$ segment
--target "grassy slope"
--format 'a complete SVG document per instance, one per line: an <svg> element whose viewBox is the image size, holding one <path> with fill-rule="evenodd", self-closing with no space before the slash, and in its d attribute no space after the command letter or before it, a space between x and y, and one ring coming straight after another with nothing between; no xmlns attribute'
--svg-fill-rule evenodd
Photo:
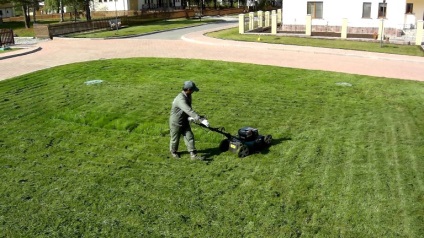
<svg viewBox="0 0 424 238"><path fill-rule="evenodd" d="M424 186L424 162L423 83L325 72L210 61L148 58L93 61L52 68L0 82L0 208L0 228L2 236L21 237L49 236L168 237L287 237L291 236L322 237L418 237L423 234ZM210 158L207 162L189 161L186 153L180 161L169 159L167 122L171 101L178 92L183 81L193 79L202 91L194 95L194 109L208 116L212 126L224 126L231 133L246 125L257 127L264 134L272 134L275 139L274 145L267 151L240 160L230 153L220 153L217 148L222 136L193 126L198 149ZM103 79L103 84L85 85L86 80ZM338 82L347 82L354 86L339 86Z"/></svg>

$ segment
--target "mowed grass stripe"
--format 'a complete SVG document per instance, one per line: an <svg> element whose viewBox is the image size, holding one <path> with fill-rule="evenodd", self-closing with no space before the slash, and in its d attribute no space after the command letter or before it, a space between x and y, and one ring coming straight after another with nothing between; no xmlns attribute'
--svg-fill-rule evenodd
<svg viewBox="0 0 424 238"><path fill-rule="evenodd" d="M367 216L369 220L375 220L374 225L382 223L386 219L390 219L385 210L386 210L389 204L390 197L386 195L388 190L387 186L385 182L387 179L387 167L385 163L378 158L384 158L384 153L382 153L380 136L374 133L370 133L364 136L363 141L374 141L374 143L366 143L362 145L362 149L367 152L365 159L369 161L367 170L370 175L372 185L372 189L368 195L372 201L369 201L372 205L373 201L377 204L369 208L370 211ZM374 120L370 122L370 127L377 128L379 122ZM377 230L375 227L374 229L376 232Z"/></svg>
<svg viewBox="0 0 424 238"><path fill-rule="evenodd" d="M58 97L65 93L62 88L61 90L56 84L49 83L48 80L49 74L41 74L33 73L27 77L32 79L28 86L14 86L19 88L15 90L15 94L9 91L9 95L5 95L5 101L7 98L7 103L3 104L1 108L2 110L11 109L16 109L20 111L24 111L30 114L35 114L35 116L52 110L59 109L59 102L63 102L62 97ZM26 79L21 83L25 83L27 79ZM12 81L11 79L6 82ZM16 103L18 100L20 103ZM36 77L31 77L33 75ZM16 80L14 81L21 82ZM23 114L22 116L27 114Z"/></svg>
<svg viewBox="0 0 424 238"><path fill-rule="evenodd" d="M400 170L401 170L399 162L399 156L398 151L400 147L399 147L398 143L403 143L398 140L399 132L399 123L393 123L393 118L388 116L386 118L387 122L388 120L387 124L392 125L388 129L387 137L390 148L388 148L389 156L388 158L391 162L393 166L395 180L393 185L394 185L396 189L396 193L394 198L397 200L399 205L397 214L399 221L402 226L401 230L399 231L408 236L412 235L410 229L409 231L410 222L408 214L408 209L406 200L408 199L405 193L405 186Z"/></svg>
<svg viewBox="0 0 424 238"><path fill-rule="evenodd" d="M322 220L315 217L313 225L320 229L332 229L339 233L345 230L352 230L346 226L342 220L340 220L342 214L333 212L344 208L340 206L340 201L332 199L336 196L340 196L340 193L344 188L342 181L343 173L342 169L345 165L346 162L344 156L340 156L344 153L344 133L338 124L327 128L321 139L322 143L327 148L319 148L319 153L323 155L322 160L319 164L323 164L317 168L322 167L321 176L317 176L318 180L317 181L320 185L318 191L320 191L319 201L320 206L317 210L325 217L332 217L332 223L325 225L327 226L322 227ZM327 106L321 108L324 115L322 120L324 124L333 125L334 123L334 113L332 112L333 108L331 106ZM328 138L328 134L333 134L334 136ZM342 111L339 115L345 115Z"/></svg>
<svg viewBox="0 0 424 238"><path fill-rule="evenodd" d="M338 233L343 236L353 232L353 234L356 234L355 227L351 226L352 223L348 221L356 220L354 218L356 211L357 206L354 197L355 197L354 184L356 184L354 177L354 171L353 160L355 159L355 155L350 148L345 148L350 145L343 142L343 146L339 153L344 156L340 158L346 162L340 168L340 176L339 178L341 181L343 189L341 191L337 191L336 197L339 197L339 204L336 210L341 212L339 219L337 223L339 228Z"/></svg>
<svg viewBox="0 0 424 238"><path fill-rule="evenodd" d="M424 191L424 187L423 180L419 177L424 168L423 161L418 158L423 157L424 159L424 154L417 152L419 153L408 153L408 155L405 159L405 161L408 161L409 167L406 169L410 169L414 172L410 174L414 183L412 183L418 186L417 191ZM409 147L406 149L410 150L409 146L410 147L416 145L423 150L424 148L424 138L418 139L416 133L419 127L416 125L414 120L410 120L409 118L405 118L403 123L401 125L404 129L402 134L406 142L405 144ZM414 140L419 139L416 141Z"/></svg>
<svg viewBox="0 0 424 238"><path fill-rule="evenodd" d="M360 110L358 111L356 106L351 107L350 104L345 101L346 106L338 114L340 117L332 121L341 122L338 126L339 139L342 147L339 153L341 159L344 160L344 165L340 168L342 176L342 186L339 191L345 191L342 196L339 210L344 211L341 222L346 225L340 230L340 234L345 234L349 231L355 234L365 234L369 236L373 234L374 224L372 223L366 224L359 221L368 216L371 209L369 205L373 200L372 196L373 190L370 175L366 170L366 167L369 162L366 158L367 152L364 148L369 141L365 133L373 119ZM346 224L352 224L352 221L360 222L362 226L350 226Z"/></svg>
<svg viewBox="0 0 424 238"><path fill-rule="evenodd" d="M398 130L399 136L397 151L398 156L396 162L399 167L399 173L401 177L402 187L402 191L405 196L405 201L406 210L407 222L416 223L408 226L407 230L412 236L420 234L410 229L411 226L419 225L416 221L411 218L416 211L417 207L411 204L419 203L421 199L419 197L419 193L423 194L424 190L422 187L422 181L420 177L421 172L417 172L420 171L416 166L417 162L416 157L420 155L419 153L411 153L413 147L417 145L421 144L418 139L416 144L413 140L420 138L417 136L412 138L409 129L409 125L414 125L413 121L408 118L402 117L401 123L399 120ZM400 155L405 154L405 157ZM421 165L421 171L423 170Z"/></svg>

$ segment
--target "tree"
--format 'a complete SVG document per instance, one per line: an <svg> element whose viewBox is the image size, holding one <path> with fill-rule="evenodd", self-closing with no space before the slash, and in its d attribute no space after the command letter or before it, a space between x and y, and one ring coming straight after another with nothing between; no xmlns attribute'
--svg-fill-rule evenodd
<svg viewBox="0 0 424 238"><path fill-rule="evenodd" d="M18 4L19 5L22 7L22 11L24 15L24 20L25 26L26 28L30 28L30 15L29 13L30 7L32 4L33 3L29 0L17 0L19 1Z"/></svg>
<svg viewBox="0 0 424 238"><path fill-rule="evenodd" d="M38 7L40 0L0 0L0 4L8 3L12 3L16 6L14 7L21 7L23 13L23 17L25 25L26 28L30 28L30 20L31 22L30 15L30 8L36 9Z"/></svg>
<svg viewBox="0 0 424 238"><path fill-rule="evenodd" d="M81 11L84 10L85 12L86 18L88 21L91 20L90 1L93 1L91 0L61 0L65 3L62 3L65 5L74 12L74 20L76 21L78 15L80 10Z"/></svg>
<svg viewBox="0 0 424 238"><path fill-rule="evenodd" d="M46 0L44 1L45 5L45 9L52 10L56 12L61 14L61 21L64 21L64 17L63 15L65 6L73 12L74 14L81 10L85 11L86 18L88 21L92 19L91 17L90 2L94 0Z"/></svg>
<svg viewBox="0 0 424 238"><path fill-rule="evenodd" d="M59 11L60 9L60 0L44 0L44 10L49 13L53 12L57 13L61 12Z"/></svg>
<svg viewBox="0 0 424 238"><path fill-rule="evenodd" d="M66 0L65 5L66 3L67 9L71 12L73 12L74 16L74 21L78 20L77 19L78 11L80 9L80 5L82 1L80 0Z"/></svg>
<svg viewBox="0 0 424 238"><path fill-rule="evenodd" d="M32 4L33 18L33 22L36 23L36 13L39 9L40 4L38 3L40 3L39 0L32 0Z"/></svg>
<svg viewBox="0 0 424 238"><path fill-rule="evenodd" d="M91 16L90 5L90 1L92 0L84 0L84 6L86 14L86 19L87 21L91 21Z"/></svg>

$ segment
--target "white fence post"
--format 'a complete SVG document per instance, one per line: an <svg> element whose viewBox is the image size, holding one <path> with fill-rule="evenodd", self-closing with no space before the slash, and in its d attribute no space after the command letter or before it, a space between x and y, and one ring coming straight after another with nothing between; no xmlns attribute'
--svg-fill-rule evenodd
<svg viewBox="0 0 424 238"><path fill-rule="evenodd" d="M258 22L258 26L259 28L263 27L263 11L258 11L257 14Z"/></svg>
<svg viewBox="0 0 424 238"><path fill-rule="evenodd" d="M343 39L347 39L347 32L348 20L347 18L343 18L342 20L342 24L341 37Z"/></svg>
<svg viewBox="0 0 424 238"><path fill-rule="evenodd" d="M306 18L305 33L305 35L310 36L312 35L312 17L311 15L307 15Z"/></svg>
<svg viewBox="0 0 424 238"><path fill-rule="evenodd" d="M253 30L254 28L254 12L250 12L249 15L249 31Z"/></svg>
<svg viewBox="0 0 424 238"><path fill-rule="evenodd" d="M265 13L265 27L269 27L270 25L270 12L268 11L266 12Z"/></svg>
<svg viewBox="0 0 424 238"><path fill-rule="evenodd" d="M244 34L245 32L245 14L239 14L239 34Z"/></svg>
<svg viewBox="0 0 424 238"><path fill-rule="evenodd" d="M277 14L274 12L273 11L272 18L271 30L271 34L272 34L276 35L277 33Z"/></svg>
<svg viewBox="0 0 424 238"><path fill-rule="evenodd" d="M280 23L281 25L282 21L282 11L283 10L279 9L277 11L277 23Z"/></svg>
<svg viewBox="0 0 424 238"><path fill-rule="evenodd" d="M424 23L423 25L423 20L418 20L417 23L416 39L416 43L415 44L417 45L421 45L423 41L423 27Z"/></svg>

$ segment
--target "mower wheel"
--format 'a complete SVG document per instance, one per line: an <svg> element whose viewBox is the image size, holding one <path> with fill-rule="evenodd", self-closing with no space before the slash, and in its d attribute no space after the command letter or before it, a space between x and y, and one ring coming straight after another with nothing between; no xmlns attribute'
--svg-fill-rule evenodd
<svg viewBox="0 0 424 238"><path fill-rule="evenodd" d="M221 141L219 147L220 151L225 152L229 150L229 146L230 142L228 139L225 139Z"/></svg>
<svg viewBox="0 0 424 238"><path fill-rule="evenodd" d="M272 142L272 136L270 135L266 135L264 139L265 144L268 146L270 146Z"/></svg>
<svg viewBox="0 0 424 238"><path fill-rule="evenodd" d="M249 149L246 145L242 145L238 148L237 153L237 154L239 158L243 158L249 155L250 153Z"/></svg>

